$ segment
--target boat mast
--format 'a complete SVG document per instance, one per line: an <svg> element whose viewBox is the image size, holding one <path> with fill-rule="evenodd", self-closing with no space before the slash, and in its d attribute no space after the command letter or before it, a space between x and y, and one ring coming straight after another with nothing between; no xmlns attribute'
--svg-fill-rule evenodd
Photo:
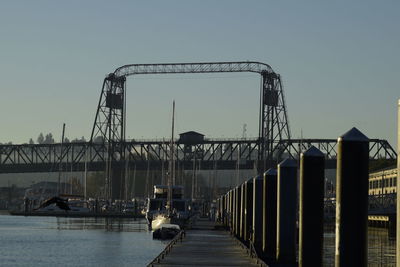
<svg viewBox="0 0 400 267"><path fill-rule="evenodd" d="M87 197L87 165L88 149L89 149L86 143L85 146L85 156L84 173L84 198L86 201Z"/></svg>
<svg viewBox="0 0 400 267"><path fill-rule="evenodd" d="M172 186L174 182L175 178L174 175L174 147L173 149L174 143L174 125L175 105L175 101L173 101L173 105L172 122L172 131L170 145L170 159L169 166L168 185L168 193L167 206L169 210L169 212L172 212Z"/></svg>
<svg viewBox="0 0 400 267"><path fill-rule="evenodd" d="M59 165L58 182L58 196L60 196L61 192L61 182L60 184L62 168L63 148L64 139L65 129L65 123L63 123L62 135L60 149Z"/></svg>

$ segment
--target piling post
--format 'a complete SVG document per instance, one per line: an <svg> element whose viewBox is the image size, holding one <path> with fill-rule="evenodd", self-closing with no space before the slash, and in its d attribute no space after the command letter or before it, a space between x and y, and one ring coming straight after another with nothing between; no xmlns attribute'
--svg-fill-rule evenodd
<svg viewBox="0 0 400 267"><path fill-rule="evenodd" d="M291 159L286 159L278 165L277 192L277 226L276 259L279 263L296 264L296 214L297 192L297 165L295 160Z"/></svg>
<svg viewBox="0 0 400 267"><path fill-rule="evenodd" d="M396 267L400 267L400 161L399 157L400 153L400 98L398 101L398 129L397 138L398 142L397 153L398 157L397 158L397 209L397 220L396 225L397 229L396 234L396 263L397 261Z"/></svg>
<svg viewBox="0 0 400 267"><path fill-rule="evenodd" d="M235 196L236 194L235 205L236 209L235 211L236 215L235 228L235 234L239 239L240 233L240 227L241 209L241 188L239 184L235 189Z"/></svg>
<svg viewBox="0 0 400 267"><path fill-rule="evenodd" d="M236 202L237 196L237 192L236 188L233 188L232 191L232 197L233 195L232 204L232 232L235 236L236 232L236 221L237 213L236 206L237 208Z"/></svg>
<svg viewBox="0 0 400 267"><path fill-rule="evenodd" d="M323 238L324 195L325 163L324 154L319 150L313 146L300 155L300 181L299 226L299 267L316 266L322 266Z"/></svg>
<svg viewBox="0 0 400 267"><path fill-rule="evenodd" d="M229 227L231 234L233 231L233 190L230 190L229 193Z"/></svg>
<svg viewBox="0 0 400 267"><path fill-rule="evenodd" d="M226 221L226 228L227 226L229 230L231 226L230 224L231 222L231 217L230 219L231 213L231 191L228 191L226 194L226 215L225 213Z"/></svg>
<svg viewBox="0 0 400 267"><path fill-rule="evenodd" d="M222 197L222 215L221 213L222 219L222 224L225 228L226 226L226 195L225 193Z"/></svg>
<svg viewBox="0 0 400 267"><path fill-rule="evenodd" d="M264 173L263 186L263 252L265 257L270 258L275 260L276 254L276 238L277 216L277 171L275 168L271 168Z"/></svg>
<svg viewBox="0 0 400 267"><path fill-rule="evenodd" d="M222 201L221 206L222 210L221 215L221 222L222 226L225 226L225 222L226 206L226 194L225 194L221 196L221 203Z"/></svg>
<svg viewBox="0 0 400 267"><path fill-rule="evenodd" d="M335 267L356 266L367 266L367 239L368 207L368 187L369 139L356 128L353 128L338 138L338 144L336 190L336 236Z"/></svg>
<svg viewBox="0 0 400 267"><path fill-rule="evenodd" d="M244 234L245 212L246 199L245 196L245 183L242 183L239 187L241 196L240 199L240 213L239 234L239 238L242 240L244 240Z"/></svg>
<svg viewBox="0 0 400 267"><path fill-rule="evenodd" d="M215 201L215 210L214 221L216 222L218 221L220 209L219 208L219 199L217 198L213 201ZM213 219L212 212L212 203L214 202L211 202L209 212L209 220L212 220Z"/></svg>
<svg viewBox="0 0 400 267"><path fill-rule="evenodd" d="M263 193L262 189L263 183L263 178L260 176L256 176L253 180L253 218L252 241L257 252L257 253L261 253L262 251L262 222L263 224L262 215L262 210L263 204L262 206Z"/></svg>
<svg viewBox="0 0 400 267"><path fill-rule="evenodd" d="M217 198L216 205L217 211L216 218L216 222L221 222L221 221L222 215L221 217L222 211L222 207L221 209L222 202L222 198L220 197L221 198Z"/></svg>
<svg viewBox="0 0 400 267"><path fill-rule="evenodd" d="M244 212L244 226L243 224L244 230L244 240L247 244L251 238L253 214L253 179L250 179L245 182L245 196L246 202Z"/></svg>

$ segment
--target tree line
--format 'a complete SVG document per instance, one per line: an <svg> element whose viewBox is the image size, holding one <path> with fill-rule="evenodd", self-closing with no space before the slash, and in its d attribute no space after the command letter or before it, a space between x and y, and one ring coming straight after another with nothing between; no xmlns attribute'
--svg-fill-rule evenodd
<svg viewBox="0 0 400 267"><path fill-rule="evenodd" d="M52 144L56 143L52 133L49 133L45 135L42 133L40 133L37 138L36 140L36 144ZM76 138L72 140L70 140L66 137L64 137L64 143L77 142L86 142L86 140L84 136L80 137L82 138ZM35 144L35 141L31 138L30 137L29 144Z"/></svg>
<svg viewBox="0 0 400 267"><path fill-rule="evenodd" d="M50 144L59 143L60 141L54 139L53 134L51 133L45 134L45 135L41 132L35 140L32 138L29 139L28 143L23 143L26 144ZM64 143L74 143L87 142L86 138L83 136L80 138L75 138L71 140L67 137L64 137ZM93 141L95 143L101 143L103 142L103 138L101 136L97 136ZM10 145L14 144L11 141L3 143L0 142L0 145Z"/></svg>

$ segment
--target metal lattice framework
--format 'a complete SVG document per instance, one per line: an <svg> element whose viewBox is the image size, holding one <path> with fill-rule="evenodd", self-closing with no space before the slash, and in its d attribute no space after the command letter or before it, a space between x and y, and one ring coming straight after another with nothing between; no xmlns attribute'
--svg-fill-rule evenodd
<svg viewBox="0 0 400 267"><path fill-rule="evenodd" d="M49 172L59 172L58 166L60 162L66 166L68 170L79 171L84 171L86 162L88 171L105 171L108 158L108 149L105 143L89 143L77 143L57 144L50 144L0 145L0 173ZM176 146L175 160L181 169L191 170L194 159L201 162L202 169L226 169L236 170L238 163L241 169L253 169L258 160L258 152L260 144L257 138L249 139L207 139L197 144L187 144L176 141ZM134 140L121 143L126 152L129 166L134 166L138 170L147 170L149 163L153 168L158 169L169 160L169 142L158 140ZM319 148L326 156L327 168L336 168L336 139L292 139L280 141L279 146L284 149L284 156L298 158L299 152L307 150L311 145ZM387 159L397 159L396 153L386 140L370 139L370 160ZM114 160L114 165L118 166L118 161Z"/></svg>
<svg viewBox="0 0 400 267"><path fill-rule="evenodd" d="M94 137L101 137L103 142L116 141L120 141L125 139L124 127L125 128L124 122L125 108L125 84L126 78L123 76L117 76L113 74L109 74L104 80L96 115L95 122L92 129L91 140L92 142Z"/></svg>
<svg viewBox="0 0 400 267"><path fill-rule="evenodd" d="M117 68L114 72L105 78L95 120L91 137L91 141L99 138L105 142L111 142L118 143L124 140L124 124L125 82L127 76L149 74L182 74L195 73L250 72L260 74L262 80L260 94L259 141L262 144L259 150L258 160L262 162L261 171L273 164L273 155L277 150L277 146L282 139L290 139L290 133L282 84L280 76L274 72L268 64L257 62L210 62L206 63L177 63L155 64L135 64L127 65ZM112 155L115 155L115 151L113 151Z"/></svg>
<svg viewBox="0 0 400 267"><path fill-rule="evenodd" d="M125 152L122 143L125 139L125 84L126 78L123 76L117 76L113 74L109 74L104 80L94 123L91 136L91 142L95 141L99 141L107 145L106 176L106 197L115 199L115 196L119 196L118 198L124 194L123 189L124 187L122 183L123 179L123 172L113 173L115 159L125 159Z"/></svg>
<svg viewBox="0 0 400 267"><path fill-rule="evenodd" d="M176 63L154 64L135 64L125 65L120 67L115 70L114 74L117 76L125 76L144 74L169 74L200 73L211 73L234 72L252 72L261 74L264 72L270 73L274 73L272 69L268 64L257 62L219 62L197 63Z"/></svg>
<svg viewBox="0 0 400 267"><path fill-rule="evenodd" d="M106 178L106 184L111 195L119 194L118 190L109 189L114 185L119 188L123 188L122 182L124 177L114 179L113 166L112 162L116 160L125 158L125 150L122 149L122 144L125 140L125 82L127 76L150 74L171 74L216 73L249 72L261 74L260 103L259 128L259 136L258 141L260 144L258 151L258 170L261 174L266 168L273 166L277 161L273 154L280 150L276 147L282 139L290 139L290 133L281 79L279 75L275 73L269 65L258 62L209 62L207 63L177 63L155 64L133 64L120 67L110 74L104 80L90 141L95 142L100 141L107 144L108 158Z"/></svg>

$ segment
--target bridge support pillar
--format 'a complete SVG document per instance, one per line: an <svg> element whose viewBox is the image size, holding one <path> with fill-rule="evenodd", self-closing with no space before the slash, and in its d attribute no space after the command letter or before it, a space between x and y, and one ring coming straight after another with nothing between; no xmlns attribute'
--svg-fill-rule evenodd
<svg viewBox="0 0 400 267"><path fill-rule="evenodd" d="M324 195L325 165L324 154L319 150L313 146L305 152L301 154L300 161L300 192L299 215L299 267L316 266L322 266L323 241L324 203Z"/></svg>
<svg viewBox="0 0 400 267"><path fill-rule="evenodd" d="M342 136L338 138L337 173L336 184L336 236L335 267L356 266L367 266L367 240L368 208L368 188L369 142L368 138L357 129L353 128Z"/></svg>

